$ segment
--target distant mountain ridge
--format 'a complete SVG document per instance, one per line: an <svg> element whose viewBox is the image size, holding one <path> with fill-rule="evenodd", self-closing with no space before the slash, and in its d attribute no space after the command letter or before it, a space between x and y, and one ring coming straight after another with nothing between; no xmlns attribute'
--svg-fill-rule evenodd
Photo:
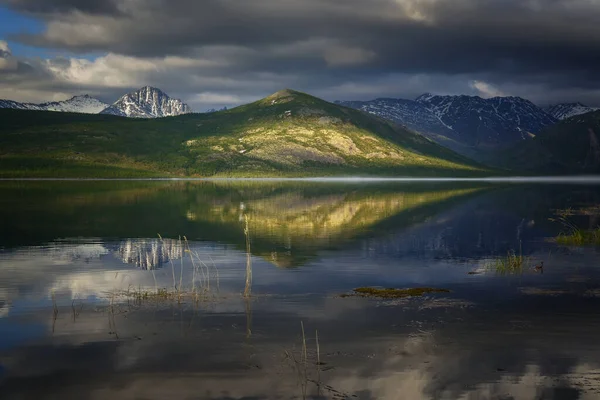
<svg viewBox="0 0 600 400"><path fill-rule="evenodd" d="M599 110L598 108L590 107L578 102L574 103L562 103L550 106L545 109L546 112L551 115L558 120L563 120L575 116Z"/></svg>
<svg viewBox="0 0 600 400"><path fill-rule="evenodd" d="M212 113L221 111L225 111L229 109L225 106L219 109L213 108L211 108L206 110L205 113Z"/></svg>
<svg viewBox="0 0 600 400"><path fill-rule="evenodd" d="M546 127L554 124L559 121L528 100L517 97L497 97L486 99L476 96L459 95L455 96L445 96L426 93L415 100L397 99L377 99L369 101L338 101L337 104L359 109L392 121L423 134L433 140L462 154L480 160L486 156L481 152L509 146L520 141L530 139Z"/></svg>
<svg viewBox="0 0 600 400"><path fill-rule="evenodd" d="M100 112L102 114L108 114L128 117L141 118L152 118L174 116L191 113L192 111L189 106L178 99L172 98L159 89L150 86L146 86L138 90L131 92L123 96L110 106Z"/></svg>
<svg viewBox="0 0 600 400"><path fill-rule="evenodd" d="M74 112L93 114L99 113L109 105L99 100L88 95L82 95L80 96L75 96L68 100L59 102L52 102L40 104L43 108L49 111Z"/></svg>
<svg viewBox="0 0 600 400"><path fill-rule="evenodd" d="M474 146L494 147L503 146L529 138L529 134L535 135L547 126L555 124L557 120L539 107L529 101L519 97L495 97L486 99L476 96L443 96L426 94L419 97L416 101L424 105L436 114L446 125L459 132L466 144Z"/></svg>
<svg viewBox="0 0 600 400"><path fill-rule="evenodd" d="M88 95L81 95L79 96L75 96L67 100L56 102L50 102L37 104L33 103L24 103L8 100L0 100L0 108L8 108L30 110L47 111L70 112L92 114L97 114L110 105Z"/></svg>
<svg viewBox="0 0 600 400"><path fill-rule="evenodd" d="M65 101L41 103L27 103L0 99L0 108L6 108L27 110L69 112L92 114L109 114L127 117L144 118L152 118L181 115L192 112L191 108L181 100L170 97L160 89L148 86L138 90L128 93L111 105L103 102L86 94L86 95L75 96Z"/></svg>
<svg viewBox="0 0 600 400"><path fill-rule="evenodd" d="M390 98L379 98L369 101L336 101L337 104L356 109L375 115L394 122L420 133L437 142L456 151L460 152L459 137L457 137L457 132L443 122L441 118L423 104L413 100Z"/></svg>
<svg viewBox="0 0 600 400"><path fill-rule="evenodd" d="M448 126L434 113L424 105L416 101L403 99L387 98L380 98L370 101L337 101L334 103L362 110L379 116L389 120L394 120L412 129L421 128L426 128L427 131L438 132L444 134L451 134L452 128Z"/></svg>
<svg viewBox="0 0 600 400"><path fill-rule="evenodd" d="M29 110L43 110L40 104L28 103L23 103L10 100L0 99L0 108L18 109Z"/></svg>

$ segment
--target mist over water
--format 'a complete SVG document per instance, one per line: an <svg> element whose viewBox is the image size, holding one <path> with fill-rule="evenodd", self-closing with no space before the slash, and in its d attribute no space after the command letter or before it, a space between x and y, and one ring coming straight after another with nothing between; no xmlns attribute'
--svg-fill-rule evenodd
<svg viewBox="0 0 600 400"><path fill-rule="evenodd" d="M223 180L31 181L0 181L0 393L6 398L193 398L206 399L245 398L578 399L598 399L600 304L600 253L595 246L563 246L554 239L567 230L562 219L583 230L595 228L600 220L598 177L454 179L370 179L352 178ZM388 300L339 296L362 286L389 288L434 287L451 292ZM497 266L510 253L526 259L521 269L509 270ZM200 301L152 294L189 292L204 289ZM248 259L252 268L252 296L243 298ZM534 268L544 262L543 272Z"/></svg>
<svg viewBox="0 0 600 400"><path fill-rule="evenodd" d="M464 177L360 177L362 176L324 177L288 178L284 177L262 178L13 178L0 178L0 181L169 181L210 182L228 181L235 182L296 182L351 183L408 182L412 183L427 182L461 182L484 183L525 183L534 184L538 183L549 184L575 184L594 185L600 183L600 176L596 175L573 175L571 176L518 176L463 178Z"/></svg>

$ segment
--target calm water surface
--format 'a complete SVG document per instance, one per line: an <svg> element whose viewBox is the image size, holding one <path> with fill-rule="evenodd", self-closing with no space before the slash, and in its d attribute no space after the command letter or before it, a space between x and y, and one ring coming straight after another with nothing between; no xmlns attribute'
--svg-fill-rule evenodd
<svg viewBox="0 0 600 400"><path fill-rule="evenodd" d="M595 247L561 247L552 240L565 229L559 218L587 230L600 222L600 185L362 182L0 182L0 399L6 399L448 399L600 399L600 254ZM362 286L406 288L433 287L451 292L391 300L339 296ZM522 271L499 268L496 261L513 252L526 258ZM251 296L244 299L248 263L252 267ZM533 268L544 261L543 273Z"/></svg>

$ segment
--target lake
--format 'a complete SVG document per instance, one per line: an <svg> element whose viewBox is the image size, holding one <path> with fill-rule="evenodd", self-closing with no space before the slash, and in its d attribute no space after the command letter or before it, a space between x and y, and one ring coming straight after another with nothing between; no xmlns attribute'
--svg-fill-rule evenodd
<svg viewBox="0 0 600 400"><path fill-rule="evenodd" d="M600 399L600 253L594 245L581 246L559 240L574 229L593 230L600 221L600 185L535 182L462 182L270 181L0 181L0 398L5 399L447 399ZM363 297L353 290L360 287L442 289L419 296Z"/></svg>

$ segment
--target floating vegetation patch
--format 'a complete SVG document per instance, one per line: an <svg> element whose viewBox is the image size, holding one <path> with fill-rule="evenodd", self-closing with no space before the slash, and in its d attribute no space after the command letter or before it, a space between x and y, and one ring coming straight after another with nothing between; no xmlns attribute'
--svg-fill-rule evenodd
<svg viewBox="0 0 600 400"><path fill-rule="evenodd" d="M420 296L431 293L448 293L451 291L446 289L422 287L416 288L403 288L405 289L389 288L360 287L355 289L350 293L341 295L340 297L366 297L388 299L393 299L411 297Z"/></svg>
<svg viewBox="0 0 600 400"><path fill-rule="evenodd" d="M181 289L159 288L150 290L129 288L126 290L109 292L107 296L114 300L132 300L134 304L141 305L146 302L167 303L187 303L196 304L202 302L217 300L217 295L206 290L202 290L197 288L187 289Z"/></svg>

